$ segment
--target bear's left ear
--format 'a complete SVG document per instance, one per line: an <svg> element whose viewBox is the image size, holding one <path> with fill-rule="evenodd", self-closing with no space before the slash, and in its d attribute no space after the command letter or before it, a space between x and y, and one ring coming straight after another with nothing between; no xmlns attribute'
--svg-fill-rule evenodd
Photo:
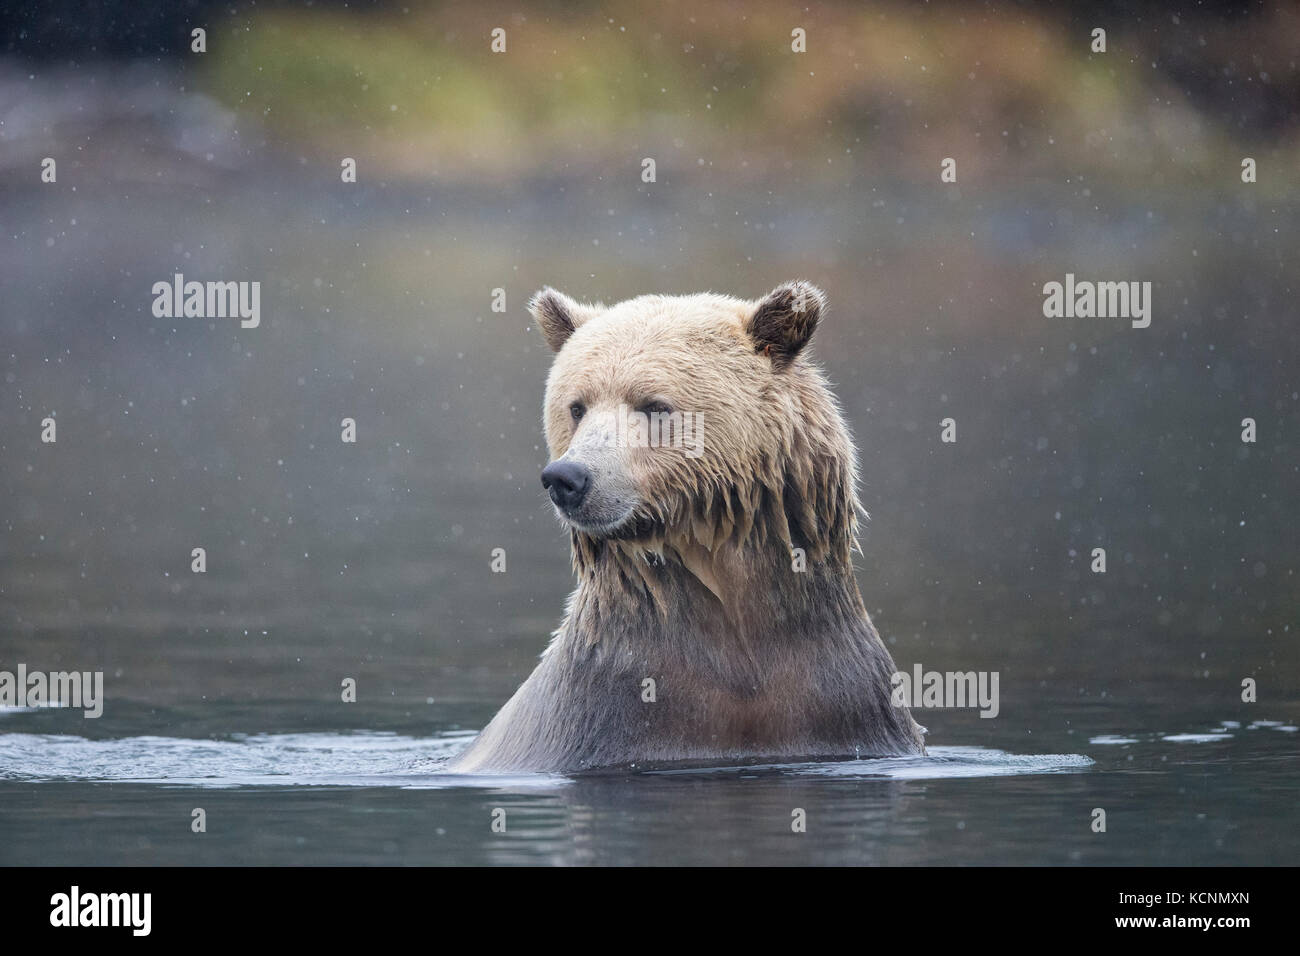
<svg viewBox="0 0 1300 956"><path fill-rule="evenodd" d="M790 365L813 335L825 305L825 297L822 291L808 282L799 280L778 286L757 304L756 309L744 328L754 340L756 351L769 356L777 370L782 370Z"/></svg>

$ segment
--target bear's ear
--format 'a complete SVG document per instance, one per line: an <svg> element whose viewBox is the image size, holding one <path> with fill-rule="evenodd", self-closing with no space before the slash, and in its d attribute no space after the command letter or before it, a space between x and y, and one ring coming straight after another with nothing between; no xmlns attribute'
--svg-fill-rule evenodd
<svg viewBox="0 0 1300 956"><path fill-rule="evenodd" d="M780 285L760 301L745 328L754 341L756 351L769 356L777 370L785 369L806 345L813 335L825 305L825 297L821 290L806 281L799 280Z"/></svg>
<svg viewBox="0 0 1300 956"><path fill-rule="evenodd" d="M545 287L533 296L528 307L539 327L548 345L554 351L558 353L574 330L598 313L598 307L582 304L549 287Z"/></svg>

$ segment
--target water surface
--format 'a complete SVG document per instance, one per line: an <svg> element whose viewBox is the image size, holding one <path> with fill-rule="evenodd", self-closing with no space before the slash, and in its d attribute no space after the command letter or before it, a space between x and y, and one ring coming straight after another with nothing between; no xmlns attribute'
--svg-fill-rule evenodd
<svg viewBox="0 0 1300 956"><path fill-rule="evenodd" d="M1189 731L1133 720L1127 733L1100 732L1112 726L1109 708L1061 702L1069 725L1018 737L1041 751L1014 753L990 744L933 743L925 757L562 775L471 776L442 773L439 767L469 740L467 730L414 733L412 715L385 708L371 713L392 730L253 733L198 738L122 732L163 722L185 724L181 714L140 711L130 719L101 718L103 734L83 736L85 721L64 711L8 712L0 721L0 845L5 863L442 864L534 863L1115 864L1287 863L1300 849L1290 818L1300 791L1295 724L1227 721ZM929 712L926 716L959 738L997 741L961 714ZM210 725L249 718L217 707L198 717ZM796 807L806 812L807 832L795 835L789 827ZM1107 810L1107 833L1091 832L1092 810ZM190 833L192 811L206 810L207 833ZM490 829L496 810L505 810L506 833Z"/></svg>

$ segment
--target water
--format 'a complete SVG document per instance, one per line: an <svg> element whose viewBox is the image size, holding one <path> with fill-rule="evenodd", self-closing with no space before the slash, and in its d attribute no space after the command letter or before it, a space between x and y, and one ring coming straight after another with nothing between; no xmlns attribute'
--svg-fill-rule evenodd
<svg viewBox="0 0 1300 956"><path fill-rule="evenodd" d="M1025 178L1013 192L943 193L851 172L840 185L793 176L779 192L744 189L713 170L652 199L613 180L542 178L491 188L407 180L336 189L337 157L241 155L216 168L177 150L162 171L125 136L117 166L93 149L64 189L15 180L0 195L0 501L0 668L103 670L107 701L98 721L63 708L0 715L0 863L1049 863L1296 863L1300 690L1295 543L1300 364L1294 347L1295 203L1161 184L1089 180L1088 190ZM440 763L497 710L533 666L572 586L565 542L541 493L540 401L549 358L521 307L545 283L590 298L712 289L755 296L796 275L828 290L831 312L815 340L860 446L867 525L858 562L861 588L899 667L1000 672L1001 714L921 712L932 751L927 759L476 780L439 774ZM1042 319L1040 286L1069 273L1153 281L1153 325ZM263 281L262 325L152 318L150 285L173 275ZM959 444L939 446L939 420L956 414ZM359 443L338 442L342 417L357 418ZM1245 415L1260 421L1258 444L1238 440ZM1092 548L1109 551L1106 575L1088 571ZM57 417L58 443L37 440L45 416ZM494 547L508 550L508 573L489 573ZM207 548L207 574L189 572L195 546ZM507 288L509 313L489 311L495 287ZM339 700L344 678L357 680L358 703ZM207 811L207 834L189 831L196 807ZM790 832L793 809L807 811L807 833ZM1258 702L1241 701L1243 678L1258 682ZM507 810L507 833L491 832L496 807ZM1107 832L1091 832L1093 809L1106 810Z"/></svg>
<svg viewBox="0 0 1300 956"><path fill-rule="evenodd" d="M411 732L412 718L391 707L373 711L374 721L407 730L245 733L190 738L145 733L160 724L221 726L248 720L251 714L214 708L197 714L140 710L126 718L100 718L102 735L84 736L88 722L65 710L7 711L0 719L0 845L5 863L406 864L583 863L1075 864L1279 864L1294 861L1300 840L1287 824L1300 791L1294 723L1225 721L1192 729L1146 725L1140 712L1127 733L1102 732L1116 715L1112 708L1061 701L1052 713L1069 715L1053 732L1001 734L955 712L926 712L932 743L927 757L739 767L696 767L574 775L465 776L440 772L441 764L468 741L468 731ZM947 727L944 738L1033 741L1034 753L1015 753L994 746L934 742L936 724ZM789 828L795 807L807 812L807 833L796 835ZM1090 831L1094 807L1107 809L1107 833ZM207 833L189 832L194 808L206 811ZM491 832L493 811L505 810L506 834Z"/></svg>

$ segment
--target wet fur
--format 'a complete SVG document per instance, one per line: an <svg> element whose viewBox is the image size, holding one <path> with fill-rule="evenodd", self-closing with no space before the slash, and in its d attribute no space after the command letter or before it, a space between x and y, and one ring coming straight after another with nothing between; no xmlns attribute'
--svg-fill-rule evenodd
<svg viewBox="0 0 1300 956"><path fill-rule="evenodd" d="M534 672L450 769L463 772L565 771L689 760L726 761L910 754L923 752L922 734L906 709L890 703L892 661L869 619L852 572L858 517L855 453L842 415L821 373L802 352L823 308L820 291L790 284L756 305L722 297L706 297L736 316L689 350L702 367L682 370L682 375L708 375L710 350L731 350L728 368L752 370L763 385L739 400L756 426L696 463L679 455L654 461L654 494L620 533L608 538L571 531L573 563L579 580L562 623ZM544 334L557 351L580 325L562 299L535 308ZM780 319L781 303L804 289L815 295L813 314ZM791 548L805 549L807 570L791 570ZM647 297L668 310L696 297ZM754 456L735 452L759 434L765 446ZM642 680L655 679L656 702L642 701Z"/></svg>

